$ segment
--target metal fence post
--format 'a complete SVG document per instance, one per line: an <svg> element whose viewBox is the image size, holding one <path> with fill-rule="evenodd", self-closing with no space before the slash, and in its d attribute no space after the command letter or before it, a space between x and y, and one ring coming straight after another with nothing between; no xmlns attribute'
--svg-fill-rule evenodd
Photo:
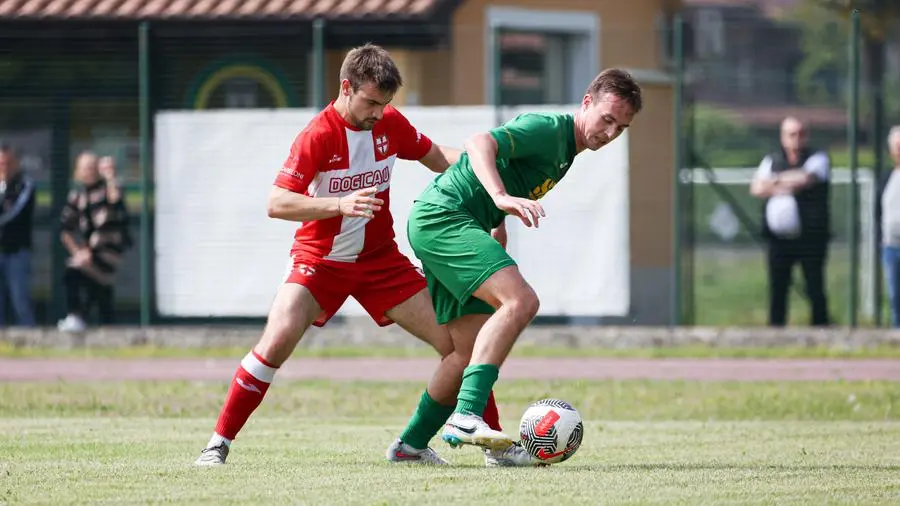
<svg viewBox="0 0 900 506"><path fill-rule="evenodd" d="M324 35L325 21L321 18L316 18L313 22L313 86L314 106L318 109L324 108L326 104L324 81L326 72L325 65L325 42Z"/></svg>
<svg viewBox="0 0 900 506"><path fill-rule="evenodd" d="M682 280L681 229L681 172L684 167L683 124L684 67L683 48L683 18L679 12L674 16L673 37L673 48L675 68L675 75L673 95L674 148L673 203L672 215L673 237L673 263L671 287L671 325L676 326L681 325L682 317L681 284Z"/></svg>
<svg viewBox="0 0 900 506"><path fill-rule="evenodd" d="M854 10L851 15L850 64L849 74L850 84L850 99L848 103L848 132L851 179L851 189L848 214L850 237L850 280L848 310L848 323L851 328L857 327L857 312L859 281L859 218L858 149L858 135L860 60L860 18L858 10Z"/></svg>
<svg viewBox="0 0 900 506"><path fill-rule="evenodd" d="M139 24L139 95L140 149L141 197L140 249L140 322L142 326L150 325L151 307L151 283L150 268L154 250L151 246L150 219L151 180L150 169L150 118L149 37L149 22L144 21Z"/></svg>

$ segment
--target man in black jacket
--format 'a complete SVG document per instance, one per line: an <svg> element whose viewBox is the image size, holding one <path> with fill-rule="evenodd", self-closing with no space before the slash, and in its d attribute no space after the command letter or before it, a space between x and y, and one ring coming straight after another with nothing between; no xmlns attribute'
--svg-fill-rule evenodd
<svg viewBox="0 0 900 506"><path fill-rule="evenodd" d="M6 314L8 294L16 319L16 324L30 327L35 325L30 292L32 232L32 223L35 202L34 181L19 170L16 154L9 146L1 145L0 150L0 281L0 328L8 324Z"/></svg>
<svg viewBox="0 0 900 506"><path fill-rule="evenodd" d="M811 304L811 325L822 326L829 324L825 286L825 267L830 234L829 197L831 165L828 153L808 146L808 129L800 120L788 116L781 125L781 149L768 155L763 159L751 185L751 193L756 197L764 200L762 226L763 235L769 242L768 262L770 295L769 323L773 326L785 326L787 318L788 289L791 283L791 273L795 263L799 263L805 280L806 292Z"/></svg>

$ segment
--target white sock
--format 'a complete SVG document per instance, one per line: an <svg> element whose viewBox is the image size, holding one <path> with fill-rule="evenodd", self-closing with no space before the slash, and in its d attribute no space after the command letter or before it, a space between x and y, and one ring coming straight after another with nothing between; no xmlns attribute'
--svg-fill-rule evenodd
<svg viewBox="0 0 900 506"><path fill-rule="evenodd" d="M223 442L229 449L232 441L228 439L223 437L216 433L214 433L209 442L206 448L211 448L219 445Z"/></svg>

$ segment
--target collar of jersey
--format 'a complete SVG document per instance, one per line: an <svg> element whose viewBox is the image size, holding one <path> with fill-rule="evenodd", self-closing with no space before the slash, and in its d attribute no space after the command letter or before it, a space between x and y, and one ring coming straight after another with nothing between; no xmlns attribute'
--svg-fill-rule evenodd
<svg viewBox="0 0 900 506"><path fill-rule="evenodd" d="M346 121L336 109L334 106L335 102L333 99L329 104L327 108L327 113L331 115L338 122L346 128L355 131L362 131L362 129L355 126Z"/></svg>

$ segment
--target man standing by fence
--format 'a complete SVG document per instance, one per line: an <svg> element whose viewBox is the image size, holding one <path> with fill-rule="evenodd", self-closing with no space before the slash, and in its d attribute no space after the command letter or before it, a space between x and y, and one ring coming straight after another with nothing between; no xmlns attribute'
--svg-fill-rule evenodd
<svg viewBox="0 0 900 506"><path fill-rule="evenodd" d="M35 202L34 181L19 170L17 157L11 147L3 145L0 149L0 279L0 328L7 325L6 313L8 296L16 316L16 324L24 326L34 326L35 322L30 295L32 228L32 222Z"/></svg>
<svg viewBox="0 0 900 506"><path fill-rule="evenodd" d="M811 325L822 326L829 324L825 286L825 266L830 235L829 198L831 165L828 153L808 146L808 127L797 118L787 117L781 125L781 148L763 158L751 185L751 195L764 200L762 226L763 237L768 241L768 262L770 301L769 320L770 326L785 326L787 319L789 290L794 264L800 263L806 286L806 293L811 303Z"/></svg>

